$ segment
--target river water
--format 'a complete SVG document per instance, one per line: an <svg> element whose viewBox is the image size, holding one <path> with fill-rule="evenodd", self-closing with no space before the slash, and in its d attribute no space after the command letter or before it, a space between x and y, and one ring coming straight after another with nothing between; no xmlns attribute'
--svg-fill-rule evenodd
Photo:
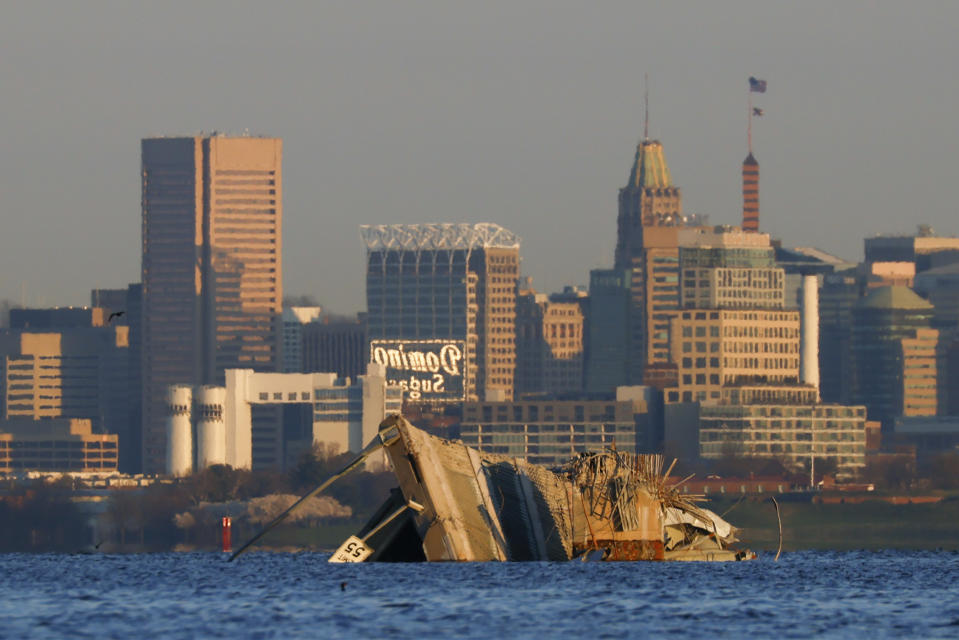
<svg viewBox="0 0 959 640"><path fill-rule="evenodd" d="M777 563L769 553L752 562L718 564L652 563L591 563L381 564L331 565L326 554L249 553L231 564L219 553L110 555L0 554L0 638L423 638L578 637L583 638L720 637L959 638L959 554L952 552L895 552L797 552L784 554Z"/></svg>

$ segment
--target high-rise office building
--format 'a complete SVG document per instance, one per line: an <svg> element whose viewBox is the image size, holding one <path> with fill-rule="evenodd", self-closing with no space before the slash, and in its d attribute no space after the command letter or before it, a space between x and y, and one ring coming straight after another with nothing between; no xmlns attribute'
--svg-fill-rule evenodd
<svg viewBox="0 0 959 640"><path fill-rule="evenodd" d="M631 269L591 269L588 304L587 345L584 388L590 393L613 393L616 387L628 385L630 370L629 354L626 349L631 335L629 327L631 302Z"/></svg>
<svg viewBox="0 0 959 640"><path fill-rule="evenodd" d="M35 420L54 418L82 418L91 420L91 428L97 433L115 433L126 439L130 395L128 387L129 328L125 326L108 326L95 324L84 327L72 327L56 330L11 329L0 331L0 418L29 418Z"/></svg>
<svg viewBox="0 0 959 640"><path fill-rule="evenodd" d="M719 309L750 308L781 309L785 307L784 288L784 270L775 263L775 253L767 234L748 233L744 230L722 227L712 228L694 227L680 230L681 308Z"/></svg>
<svg viewBox="0 0 959 640"><path fill-rule="evenodd" d="M303 331L303 372L309 373L322 372L336 373L339 377L355 379L366 371L369 360L369 343L366 326L366 314L362 313L353 318L324 318L320 321L305 325Z"/></svg>
<svg viewBox="0 0 959 640"><path fill-rule="evenodd" d="M103 320L111 325L129 327L129 355L127 362L126 378L128 393L128 414L123 432L119 434L119 471L126 473L138 473L142 468L142 434L141 430L142 418L141 404L142 368L141 360L142 352L142 287L140 283L133 283L122 289L92 289L91 294L91 307L103 309Z"/></svg>
<svg viewBox="0 0 959 640"><path fill-rule="evenodd" d="M679 304L677 228L685 224L679 188L673 185L661 142L645 139L638 144L628 184L619 192L618 232L615 259L616 269L632 269L629 355L631 384L642 384L647 365L669 362L668 332L670 320L674 317Z"/></svg>
<svg viewBox="0 0 959 640"><path fill-rule="evenodd" d="M677 389L667 391L667 401L714 403L719 401L723 387L748 383L769 384L798 381L800 365L800 316L797 311L784 309L784 270L775 264L775 253L767 235L728 227L680 229L681 313L674 318L670 336L673 363L678 367Z"/></svg>
<svg viewBox="0 0 959 640"><path fill-rule="evenodd" d="M305 372L304 366L304 336L307 326L318 322L321 316L322 308L318 306L293 306L284 308L282 315L282 357L280 371L284 373L298 373Z"/></svg>
<svg viewBox="0 0 959 640"><path fill-rule="evenodd" d="M211 136L144 139L141 146L142 180L143 465L146 472L162 472L166 463L166 392L169 385L222 384L227 367L272 371L277 370L278 327L282 296L281 230L282 214L282 142L277 138ZM254 425L254 466L277 466L282 450L278 426L272 423L260 434Z"/></svg>
<svg viewBox="0 0 959 640"><path fill-rule="evenodd" d="M938 266L959 262L959 238L939 236L929 225L919 225L916 235L878 236L864 239L864 257L867 264L878 262L909 262L915 265L914 273L919 273Z"/></svg>
<svg viewBox="0 0 959 640"><path fill-rule="evenodd" d="M516 357L516 300L519 271L519 237L494 223L362 226L361 231L367 247L367 283L368 333L371 344L371 359L388 365L387 376L392 383L403 387L411 401L449 401L467 399L509 400L513 398Z"/></svg>
<svg viewBox="0 0 959 640"><path fill-rule="evenodd" d="M934 311L932 305L905 286L886 286L872 289L852 310L851 349L853 382L852 401L867 406L870 419L880 421L884 432L890 432L895 418L900 416L935 415L937 406L936 400L938 331L931 329Z"/></svg>

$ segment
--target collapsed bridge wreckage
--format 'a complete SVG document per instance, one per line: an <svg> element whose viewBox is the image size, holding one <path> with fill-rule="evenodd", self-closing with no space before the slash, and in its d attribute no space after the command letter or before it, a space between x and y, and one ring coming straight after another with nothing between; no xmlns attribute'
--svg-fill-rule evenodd
<svg viewBox="0 0 959 640"><path fill-rule="evenodd" d="M480 561L566 561L574 559L617 561L658 560L732 561L756 558L754 552L733 550L735 527L668 484L661 455L633 455L611 449L597 453L581 453L560 469L552 470L507 456L485 453L458 442L435 437L413 426L401 416L389 416L380 426L379 437L352 463L304 498L320 492L336 479L360 465L369 454L382 447L392 465L399 485L364 527L346 541L331 557L329 562ZM295 504L234 554L235 558L296 508Z"/></svg>

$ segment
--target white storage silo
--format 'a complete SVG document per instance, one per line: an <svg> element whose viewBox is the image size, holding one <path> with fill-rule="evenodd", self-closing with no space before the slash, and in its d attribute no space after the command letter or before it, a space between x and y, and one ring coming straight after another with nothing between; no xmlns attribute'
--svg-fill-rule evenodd
<svg viewBox="0 0 959 640"><path fill-rule="evenodd" d="M217 386L208 385L198 388L196 396L197 440L197 469L203 469L215 464L226 464L226 438L224 417L225 417L224 407L226 399L226 388Z"/></svg>
<svg viewBox="0 0 959 640"><path fill-rule="evenodd" d="M192 411L192 387L184 385L171 385L167 391L167 408L168 412L167 427L167 473L178 476L189 475L192 471L193 464Z"/></svg>

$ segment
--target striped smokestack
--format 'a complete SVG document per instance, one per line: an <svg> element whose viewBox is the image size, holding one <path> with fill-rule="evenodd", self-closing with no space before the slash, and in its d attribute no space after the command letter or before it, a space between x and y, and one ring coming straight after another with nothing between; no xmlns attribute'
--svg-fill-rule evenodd
<svg viewBox="0 0 959 640"><path fill-rule="evenodd" d="M742 229L747 232L759 232L759 165L751 152L744 161L742 167L743 191L743 216Z"/></svg>

